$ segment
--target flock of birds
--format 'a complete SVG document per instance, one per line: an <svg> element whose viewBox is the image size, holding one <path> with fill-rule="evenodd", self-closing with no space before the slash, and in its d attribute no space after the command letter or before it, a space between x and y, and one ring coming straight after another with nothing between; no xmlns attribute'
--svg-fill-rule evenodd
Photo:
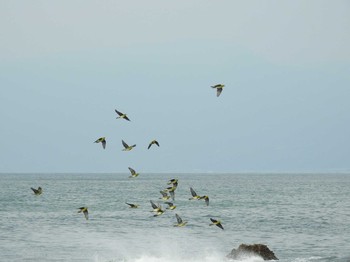
<svg viewBox="0 0 350 262"><path fill-rule="evenodd" d="M160 192L162 196L161 198L168 207L165 209L174 210L176 207L173 202L169 201L170 197L175 202L175 192L178 186L178 179L174 178L167 182L168 187ZM198 195L192 187L190 187L190 192L192 196L188 200L204 200L207 206L209 206L209 196L205 195L202 196ZM151 212L155 212L154 217L162 215L165 211L160 204L155 204L151 199L150 202L152 208ZM177 222L173 227L181 227L185 226L189 222L183 221L181 217L176 213L175 215ZM83 213L86 220L90 219L89 218L89 214L88 207L83 207L78 208L78 213ZM218 84L210 87L216 89L216 93L217 97L219 97L225 85L221 84ZM122 139L123 151L131 151L137 144L129 145ZM211 223L209 224L210 226L215 225L223 230L224 229L220 221L213 218L210 218ZM104 150L106 147L106 137L100 137L93 143L101 143ZM117 119L124 119L130 121L127 115L115 109L115 111L118 115ZM128 178L136 178L139 174L133 168L129 167L128 168L131 174ZM44 192L41 187L35 188L31 187L31 188L35 195L40 195ZM148 149L150 149L152 145L160 146L158 140L153 140L148 144ZM131 208L138 208L140 205L136 204L125 202Z"/></svg>

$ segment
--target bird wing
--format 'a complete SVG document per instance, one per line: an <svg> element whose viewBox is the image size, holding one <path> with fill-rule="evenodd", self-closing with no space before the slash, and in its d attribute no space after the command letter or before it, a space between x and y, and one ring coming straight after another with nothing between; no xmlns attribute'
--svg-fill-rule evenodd
<svg viewBox="0 0 350 262"><path fill-rule="evenodd" d="M214 223L217 223L218 221L212 218L209 219Z"/></svg>
<svg viewBox="0 0 350 262"><path fill-rule="evenodd" d="M167 197L167 193L163 191L160 191L160 193L161 193L163 197Z"/></svg>
<svg viewBox="0 0 350 262"><path fill-rule="evenodd" d="M122 143L125 148L128 148L129 147L127 143L123 140L122 139Z"/></svg>
<svg viewBox="0 0 350 262"><path fill-rule="evenodd" d="M221 223L220 222L215 225L217 226L223 230L224 230L224 229Z"/></svg>
<svg viewBox="0 0 350 262"><path fill-rule="evenodd" d="M174 202L175 199L175 191L169 191L171 197Z"/></svg>
<svg viewBox="0 0 350 262"><path fill-rule="evenodd" d="M173 206L173 203L169 202L163 202L168 205L169 205L169 207Z"/></svg>
<svg viewBox="0 0 350 262"><path fill-rule="evenodd" d="M153 209L157 209L158 207L151 199L150 201L151 205Z"/></svg>
<svg viewBox="0 0 350 262"><path fill-rule="evenodd" d="M31 187L32 191L36 194L38 194L40 192L36 189Z"/></svg>
<svg viewBox="0 0 350 262"><path fill-rule="evenodd" d="M190 190L193 197L196 197L197 195L195 191L194 191L192 187L190 187Z"/></svg>
<svg viewBox="0 0 350 262"><path fill-rule="evenodd" d="M86 208L83 212L84 215L87 221L89 219L88 212L88 211Z"/></svg>
<svg viewBox="0 0 350 262"><path fill-rule="evenodd" d="M154 142L159 148L159 144L158 141L154 141Z"/></svg>
<svg viewBox="0 0 350 262"><path fill-rule="evenodd" d="M175 215L177 219L178 224L181 224L182 222L182 221L181 217L177 214L175 214Z"/></svg>
<svg viewBox="0 0 350 262"><path fill-rule="evenodd" d="M128 168L133 176L134 175L136 174L136 171L130 167L128 167Z"/></svg>
<svg viewBox="0 0 350 262"><path fill-rule="evenodd" d="M206 197L205 200L206 205L209 206L209 197Z"/></svg>
<svg viewBox="0 0 350 262"><path fill-rule="evenodd" d="M120 116L122 116L124 114L115 109L115 112Z"/></svg>
<svg viewBox="0 0 350 262"><path fill-rule="evenodd" d="M124 118L125 119L129 121L131 120L125 115Z"/></svg>
<svg viewBox="0 0 350 262"><path fill-rule="evenodd" d="M150 147L151 147L153 143L152 142L148 145L148 149L150 149Z"/></svg>
<svg viewBox="0 0 350 262"><path fill-rule="evenodd" d="M221 88L217 88L217 97L219 97L223 89Z"/></svg>
<svg viewBox="0 0 350 262"><path fill-rule="evenodd" d="M106 140L103 140L102 143L103 148L105 149L106 147Z"/></svg>

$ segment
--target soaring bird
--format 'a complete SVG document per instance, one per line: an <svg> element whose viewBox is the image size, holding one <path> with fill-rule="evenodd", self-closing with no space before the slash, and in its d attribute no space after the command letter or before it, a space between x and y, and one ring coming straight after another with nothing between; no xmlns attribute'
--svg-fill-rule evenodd
<svg viewBox="0 0 350 262"><path fill-rule="evenodd" d="M168 200L170 197L165 191L161 191L159 192L163 195L162 196L160 199L164 200Z"/></svg>
<svg viewBox="0 0 350 262"><path fill-rule="evenodd" d="M186 225L187 223L187 221L183 221L179 215L177 214L175 214L177 220L177 224L174 225L174 227L182 227Z"/></svg>
<svg viewBox="0 0 350 262"><path fill-rule="evenodd" d="M129 178L135 178L140 174L136 172L133 168L129 167L127 168L129 169L131 173L131 177L130 175Z"/></svg>
<svg viewBox="0 0 350 262"><path fill-rule="evenodd" d="M124 119L128 121L130 121L130 120L127 116L127 115L123 113L118 111L118 110L115 109L115 111L119 116L118 115L117 120L119 118Z"/></svg>
<svg viewBox="0 0 350 262"><path fill-rule="evenodd" d="M218 84L210 87L215 88L217 89L217 97L219 97L225 85L221 84Z"/></svg>
<svg viewBox="0 0 350 262"><path fill-rule="evenodd" d="M204 199L207 206L209 206L209 197L205 195L206 196L201 196L200 199Z"/></svg>
<svg viewBox="0 0 350 262"><path fill-rule="evenodd" d="M189 200L195 200L193 199L199 200L200 199L200 195L199 197L191 186L190 189L190 191L192 195L192 198L189 198Z"/></svg>
<svg viewBox="0 0 350 262"><path fill-rule="evenodd" d="M150 148L153 144L155 144L159 147L160 146L157 140L153 140L149 143L148 148L149 150Z"/></svg>
<svg viewBox="0 0 350 262"><path fill-rule="evenodd" d="M37 188L39 189L36 189L32 187L31 188L35 195L41 195L42 193L42 188L40 187Z"/></svg>
<svg viewBox="0 0 350 262"><path fill-rule="evenodd" d="M102 137L98 139L93 143L100 143L101 142L104 150L106 146L106 141L105 137Z"/></svg>
<svg viewBox="0 0 350 262"><path fill-rule="evenodd" d="M129 208L137 208L140 206L137 204L127 203L127 202L125 203L131 207Z"/></svg>
<svg viewBox="0 0 350 262"><path fill-rule="evenodd" d="M210 224L209 223L210 226L215 225L222 229L223 231L224 229L220 221L218 220L216 220L212 218L209 219L213 222Z"/></svg>
<svg viewBox="0 0 350 262"><path fill-rule="evenodd" d="M88 214L88 208L86 207L80 207L78 213L84 212L83 213L87 221L89 219Z"/></svg>
<svg viewBox="0 0 350 262"><path fill-rule="evenodd" d="M150 202L153 209L151 212L157 212L161 209L160 204L158 207L151 199Z"/></svg>
<svg viewBox="0 0 350 262"><path fill-rule="evenodd" d="M165 209L175 210L174 209L176 208L176 204L175 206L172 202L163 202L169 206Z"/></svg>
<svg viewBox="0 0 350 262"><path fill-rule="evenodd" d="M124 147L123 151L129 151L133 149L136 145L137 144L135 144L131 146L129 146L126 142L122 140L122 143Z"/></svg>
<svg viewBox="0 0 350 262"><path fill-rule="evenodd" d="M178 183L178 179L170 179L167 183L168 185L176 183L177 184Z"/></svg>

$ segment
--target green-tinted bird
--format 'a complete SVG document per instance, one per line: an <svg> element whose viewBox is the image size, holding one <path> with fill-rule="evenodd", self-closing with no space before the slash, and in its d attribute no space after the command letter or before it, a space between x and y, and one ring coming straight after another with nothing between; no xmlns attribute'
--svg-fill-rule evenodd
<svg viewBox="0 0 350 262"><path fill-rule="evenodd" d="M127 202L125 203L131 207L129 208L137 208L140 206L137 204L127 203Z"/></svg>
<svg viewBox="0 0 350 262"><path fill-rule="evenodd" d="M163 202L169 206L165 209L175 210L174 209L176 208L176 204L175 206L172 202Z"/></svg>
<svg viewBox="0 0 350 262"><path fill-rule="evenodd" d="M37 188L39 189L36 189L32 187L31 188L35 195L41 195L42 193L42 188L40 187Z"/></svg>
<svg viewBox="0 0 350 262"><path fill-rule="evenodd" d="M129 151L133 149L136 145L135 143L134 145L130 146L123 140L122 139L122 143L124 147L125 148L121 151Z"/></svg>
<svg viewBox="0 0 350 262"><path fill-rule="evenodd" d="M201 197L197 195L197 194L192 187L190 187L190 190L192 197L188 199L190 200L195 200L193 199L199 200L200 198Z"/></svg>
<svg viewBox="0 0 350 262"><path fill-rule="evenodd" d="M118 115L117 120L119 118L124 119L128 121L130 121L130 120L127 116L127 115L123 113L118 111L118 110L115 109L115 111L119 116Z"/></svg>
<svg viewBox="0 0 350 262"><path fill-rule="evenodd" d="M201 196L200 199L204 199L207 206L209 206L209 197L205 195L206 196Z"/></svg>
<svg viewBox="0 0 350 262"><path fill-rule="evenodd" d="M224 229L220 221L218 220L216 220L212 218L209 219L213 222L210 224L209 223L210 226L215 225L222 229L223 231Z"/></svg>
<svg viewBox="0 0 350 262"><path fill-rule="evenodd" d="M87 221L89 219L88 212L88 208L86 207L80 207L78 213L84 212L83 213Z"/></svg>
<svg viewBox="0 0 350 262"><path fill-rule="evenodd" d="M215 88L217 89L217 97L219 97L225 85L221 84L218 84L210 87Z"/></svg>
<svg viewBox="0 0 350 262"><path fill-rule="evenodd" d="M159 147L160 146L157 140L153 140L149 143L148 148L149 150L150 148L153 144L155 144Z"/></svg>
<svg viewBox="0 0 350 262"><path fill-rule="evenodd" d="M179 215L177 214L175 214L177 220L177 224L174 225L174 227L182 227L186 225L187 223L187 221L183 221Z"/></svg>
<svg viewBox="0 0 350 262"><path fill-rule="evenodd" d="M140 174L136 172L133 168L129 167L127 168L130 170L131 176L128 177L131 178L135 178Z"/></svg>
<svg viewBox="0 0 350 262"><path fill-rule="evenodd" d="M177 184L178 183L178 179L170 179L167 183L168 185L176 183Z"/></svg>
<svg viewBox="0 0 350 262"><path fill-rule="evenodd" d="M163 195L162 196L160 199L164 200L168 200L170 197L165 191L161 191L159 192Z"/></svg>
<svg viewBox="0 0 350 262"><path fill-rule="evenodd" d="M98 139L93 143L100 143L101 142L104 150L106 146L106 141L105 137L102 137Z"/></svg>
<svg viewBox="0 0 350 262"><path fill-rule="evenodd" d="M157 213L153 216L159 216L163 214L164 212L164 211L159 203L158 207L156 204L155 206L155 204L151 199L150 202L152 206L153 210L152 212L153 212Z"/></svg>

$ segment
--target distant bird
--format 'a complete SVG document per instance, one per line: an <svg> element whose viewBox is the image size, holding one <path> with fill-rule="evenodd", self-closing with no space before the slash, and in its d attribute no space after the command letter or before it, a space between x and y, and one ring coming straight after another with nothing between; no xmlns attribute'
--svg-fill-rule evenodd
<svg viewBox="0 0 350 262"><path fill-rule="evenodd" d="M39 189L36 189L32 187L31 188L35 195L41 195L42 193L42 188L40 187L37 188Z"/></svg>
<svg viewBox="0 0 350 262"><path fill-rule="evenodd" d="M173 184L178 182L178 179L170 179L167 183L168 185Z"/></svg>
<svg viewBox="0 0 350 262"><path fill-rule="evenodd" d="M209 206L209 197L205 195L206 196L201 196L200 199L204 199L207 206Z"/></svg>
<svg viewBox="0 0 350 262"><path fill-rule="evenodd" d="M119 118L124 119L128 121L130 121L130 120L127 116L127 115L123 113L118 111L118 110L115 109L115 111L119 116L118 115L117 120Z"/></svg>
<svg viewBox="0 0 350 262"><path fill-rule="evenodd" d="M177 220L177 224L174 225L174 227L182 227L186 225L187 223L187 221L183 221L179 215L177 214L175 214Z"/></svg>
<svg viewBox="0 0 350 262"><path fill-rule="evenodd" d="M129 208L137 208L140 206L138 204L127 203L125 203L131 207Z"/></svg>
<svg viewBox="0 0 350 262"><path fill-rule="evenodd" d="M136 145L137 144L135 144L131 146L129 146L126 142L122 140L122 143L124 147L123 151L129 151L133 149Z"/></svg>
<svg viewBox="0 0 350 262"><path fill-rule="evenodd" d="M86 207L80 207L78 213L84 212L83 213L87 221L89 219L88 214L88 208Z"/></svg>
<svg viewBox="0 0 350 262"><path fill-rule="evenodd" d="M220 221L218 220L216 220L212 218L209 219L213 222L210 224L209 223L210 226L215 225L222 229L223 231L224 229Z"/></svg>
<svg viewBox="0 0 350 262"><path fill-rule="evenodd" d="M106 146L106 141L105 137L102 137L98 139L93 143L100 143L101 142L104 150Z"/></svg>
<svg viewBox="0 0 350 262"><path fill-rule="evenodd" d="M225 85L221 84L218 84L210 87L215 88L217 89L217 97L219 97Z"/></svg>
<svg viewBox="0 0 350 262"><path fill-rule="evenodd" d="M164 200L168 200L170 197L165 191L161 191L159 192L163 195L162 196L160 199Z"/></svg>
<svg viewBox="0 0 350 262"><path fill-rule="evenodd" d="M172 202L163 202L169 206L165 209L175 210L174 209L176 208L176 204L175 206Z"/></svg>
<svg viewBox="0 0 350 262"><path fill-rule="evenodd" d="M140 174L136 172L133 168L129 167L127 168L129 169L131 173L131 177L130 175L129 178L135 178Z"/></svg>
<svg viewBox="0 0 350 262"><path fill-rule="evenodd" d="M148 149L150 149L150 147L154 144L155 144L159 147L160 146L157 140L152 140L149 144Z"/></svg>
<svg viewBox="0 0 350 262"><path fill-rule="evenodd" d="M192 198L189 198L189 200L195 200L193 199L199 200L200 199L200 195L199 197L191 186L190 189L190 191L192 195Z"/></svg>
<svg viewBox="0 0 350 262"><path fill-rule="evenodd" d="M153 209L151 212L157 212L161 209L159 204L159 206L157 206L151 199L150 201L151 205Z"/></svg>

